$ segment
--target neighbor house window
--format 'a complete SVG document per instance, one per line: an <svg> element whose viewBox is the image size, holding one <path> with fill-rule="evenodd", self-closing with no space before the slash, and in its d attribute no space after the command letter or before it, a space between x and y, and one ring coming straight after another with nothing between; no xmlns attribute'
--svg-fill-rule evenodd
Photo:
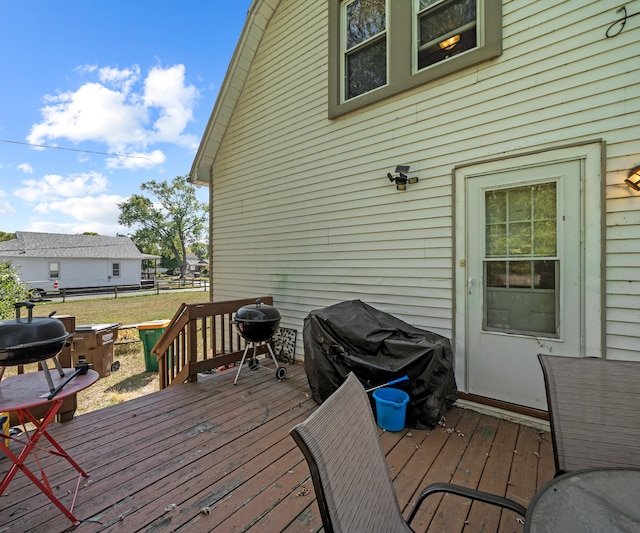
<svg viewBox="0 0 640 533"><path fill-rule="evenodd" d="M120 277L120 263L112 263L112 277Z"/></svg>
<svg viewBox="0 0 640 533"><path fill-rule="evenodd" d="M49 265L49 278L52 279L58 279L60 276L60 272L59 263L57 262L50 262Z"/></svg>
<svg viewBox="0 0 640 533"><path fill-rule="evenodd" d="M502 0L329 0L329 118L361 108L412 88L499 56L501 52L502 34Z"/></svg>

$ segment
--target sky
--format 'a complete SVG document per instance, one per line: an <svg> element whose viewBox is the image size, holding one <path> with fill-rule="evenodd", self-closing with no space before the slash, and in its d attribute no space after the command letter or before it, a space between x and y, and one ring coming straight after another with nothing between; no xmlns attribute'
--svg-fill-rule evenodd
<svg viewBox="0 0 640 533"><path fill-rule="evenodd" d="M133 194L144 194L139 185L150 180L169 181L188 174L241 32L252 0L0 0L0 232L28 231L62 233L96 232L102 235L130 234L133 230L118 225L119 205ZM205 188L198 188L198 198L205 202L209 194Z"/></svg>

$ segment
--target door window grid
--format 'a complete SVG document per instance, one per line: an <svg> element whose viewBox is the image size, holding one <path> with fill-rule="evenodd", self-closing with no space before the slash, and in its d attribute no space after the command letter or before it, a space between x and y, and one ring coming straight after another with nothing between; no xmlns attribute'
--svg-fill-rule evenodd
<svg viewBox="0 0 640 533"><path fill-rule="evenodd" d="M559 297L558 285L559 271L559 260L557 256L557 229L556 220L557 202L555 181L531 186L489 191L485 192L485 248L484 275L485 298L483 328L488 331L500 331L509 333L558 335Z"/></svg>

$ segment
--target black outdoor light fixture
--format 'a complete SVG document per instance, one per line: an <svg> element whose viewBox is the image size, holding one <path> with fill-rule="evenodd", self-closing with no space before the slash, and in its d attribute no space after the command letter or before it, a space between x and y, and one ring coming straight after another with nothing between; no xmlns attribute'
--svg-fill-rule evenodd
<svg viewBox="0 0 640 533"><path fill-rule="evenodd" d="M636 166L630 170L628 176L625 180L625 183L631 188L636 191L640 191L640 166Z"/></svg>
<svg viewBox="0 0 640 533"><path fill-rule="evenodd" d="M418 182L420 178L414 177L409 178L407 175L411 166L405 165L400 165L395 168L395 174L387 173L387 176L390 181L395 183L397 190L405 191L407 184L414 184Z"/></svg>

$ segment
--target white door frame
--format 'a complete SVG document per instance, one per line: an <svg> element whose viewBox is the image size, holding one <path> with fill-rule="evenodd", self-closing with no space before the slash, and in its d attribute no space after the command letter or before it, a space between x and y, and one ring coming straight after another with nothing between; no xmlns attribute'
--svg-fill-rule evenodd
<svg viewBox="0 0 640 533"><path fill-rule="evenodd" d="M466 265L467 243L467 212L464 181L468 178L543 164L572 160L581 162L581 190L574 193L581 195L582 229L582 284L584 324L581 354L575 355L603 356L604 327L603 314L604 281L603 267L604 219L602 211L604 207L604 142L600 140L520 154L508 157L464 164L453 168L454 190L454 332L455 374L459 390L468 392L467 308L467 272Z"/></svg>

